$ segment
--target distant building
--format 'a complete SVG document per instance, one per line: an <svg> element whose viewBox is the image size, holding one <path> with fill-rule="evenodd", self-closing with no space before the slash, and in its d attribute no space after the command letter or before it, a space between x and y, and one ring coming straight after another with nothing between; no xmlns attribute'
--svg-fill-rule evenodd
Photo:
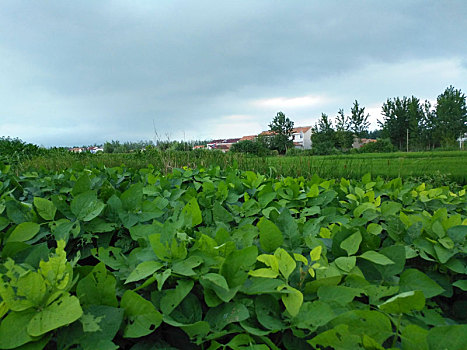
<svg viewBox="0 0 467 350"><path fill-rule="evenodd" d="M459 147L460 149L464 149L465 148L465 144L467 141L467 133L462 136L464 137L460 137L456 140L459 142Z"/></svg>
<svg viewBox="0 0 467 350"><path fill-rule="evenodd" d="M207 149L216 149L220 150L225 153L225 152L229 151L232 145L236 143L241 139L239 138L232 138L230 139L224 139L214 140L208 143L206 146Z"/></svg>
<svg viewBox="0 0 467 350"><path fill-rule="evenodd" d="M377 142L377 140L376 139L358 138L354 138L354 141L351 147L356 149L360 148L365 145L369 143Z"/></svg>
<svg viewBox="0 0 467 350"><path fill-rule="evenodd" d="M292 133L291 139L294 143L294 147L298 149L311 149L312 145L311 138L312 129L311 126L305 126L303 127L297 127L293 128ZM269 131L264 131L259 135L264 136L272 136L275 134L273 131L267 130Z"/></svg>
<svg viewBox="0 0 467 350"><path fill-rule="evenodd" d="M251 141L255 141L257 137L257 135L249 135L247 136L243 136L242 139L241 137L239 141L247 141L245 140Z"/></svg>

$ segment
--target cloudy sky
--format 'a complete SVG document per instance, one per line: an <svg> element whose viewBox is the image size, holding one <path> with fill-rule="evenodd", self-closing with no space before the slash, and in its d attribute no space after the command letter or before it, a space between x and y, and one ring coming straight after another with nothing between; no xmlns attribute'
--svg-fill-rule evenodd
<svg viewBox="0 0 467 350"><path fill-rule="evenodd" d="M282 111L299 126L314 124L322 112L334 117L340 107L348 113L355 98L371 114L372 128L376 128L383 101L390 97L415 96L433 101L449 85L467 91L467 4L465 0L428 1L424 0L346 1L163 1L14 1L1 1L0 8L0 136L18 137L25 141L47 146L65 146L97 144L110 140L130 141L162 139L202 139L236 137L254 134L268 129L268 124L278 111Z"/></svg>

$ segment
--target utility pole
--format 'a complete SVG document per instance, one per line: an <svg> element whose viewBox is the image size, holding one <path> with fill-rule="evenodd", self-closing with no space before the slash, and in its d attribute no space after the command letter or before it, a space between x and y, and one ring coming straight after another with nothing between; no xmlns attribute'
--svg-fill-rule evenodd
<svg viewBox="0 0 467 350"><path fill-rule="evenodd" d="M407 127L407 131L406 144L406 149L408 153L409 151L409 130Z"/></svg>

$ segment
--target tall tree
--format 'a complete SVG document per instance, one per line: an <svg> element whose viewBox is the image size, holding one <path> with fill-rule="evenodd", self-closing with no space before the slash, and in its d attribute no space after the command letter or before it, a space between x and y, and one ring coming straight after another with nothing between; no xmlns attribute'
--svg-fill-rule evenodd
<svg viewBox="0 0 467 350"><path fill-rule="evenodd" d="M356 99L351 110L351 115L349 119L349 129L359 138L363 137L364 133L367 132L370 124L368 120L370 114L365 114L365 107L360 107L358 102Z"/></svg>
<svg viewBox="0 0 467 350"><path fill-rule="evenodd" d="M382 113L384 117L383 121L378 121L383 130L383 136L390 138L392 144L402 150L406 149L407 145L407 134L409 137L409 147L412 148L420 144L419 134L421 122L423 119L424 114L419 99L413 96L410 99L404 96L401 100L399 97L393 99L389 99L382 105Z"/></svg>
<svg viewBox="0 0 467 350"><path fill-rule="evenodd" d="M334 152L336 148L336 138L335 131L333 127L332 122L326 114L322 113L321 117L315 125L312 130L311 140L314 153L322 155L326 154L330 154Z"/></svg>
<svg viewBox="0 0 467 350"><path fill-rule="evenodd" d="M436 116L434 119L434 131L435 141L447 146L455 143L457 138L467 132L467 114L466 97L461 90L456 89L452 86L449 86L444 92L437 97Z"/></svg>
<svg viewBox="0 0 467 350"><path fill-rule="evenodd" d="M271 148L278 150L282 154L286 152L288 148L293 147L293 142L291 138L293 132L294 122L287 118L283 112L278 112L269 125L270 130L274 133L272 137L271 144Z"/></svg>
<svg viewBox="0 0 467 350"><path fill-rule="evenodd" d="M339 109L338 114L335 119L336 130L335 133L335 147L341 151L345 151L351 148L354 141L354 136L353 132L349 130L350 126L350 117L346 116L343 109Z"/></svg>

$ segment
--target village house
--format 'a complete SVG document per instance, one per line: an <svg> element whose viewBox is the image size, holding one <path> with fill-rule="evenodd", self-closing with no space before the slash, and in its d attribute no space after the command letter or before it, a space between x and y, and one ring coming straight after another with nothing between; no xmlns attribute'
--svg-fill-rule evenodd
<svg viewBox="0 0 467 350"><path fill-rule="evenodd" d="M376 139L358 138L354 138L354 141L351 148L358 149L365 145L369 143L377 142L377 140Z"/></svg>
<svg viewBox="0 0 467 350"><path fill-rule="evenodd" d="M302 127L297 127L293 128L292 132L291 139L293 142L295 148L300 149L311 149L312 145L311 138L311 134L312 130L311 126L306 126ZM275 132L269 131L264 131L259 135L264 136L273 136Z"/></svg>
<svg viewBox="0 0 467 350"><path fill-rule="evenodd" d="M232 145L240 140L240 138L233 138L229 139L224 139L214 140L208 143L206 146L207 149L216 149L220 150L225 153L225 152L229 151Z"/></svg>

